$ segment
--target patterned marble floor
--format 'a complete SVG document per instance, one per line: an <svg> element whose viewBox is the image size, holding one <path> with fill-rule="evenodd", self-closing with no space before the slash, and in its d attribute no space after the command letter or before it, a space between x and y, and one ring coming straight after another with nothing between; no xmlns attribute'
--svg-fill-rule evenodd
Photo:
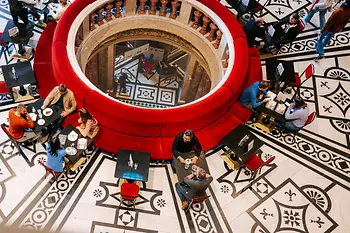
<svg viewBox="0 0 350 233"><path fill-rule="evenodd" d="M303 84L301 92L312 110L316 111L317 117L315 121L299 133L295 140L290 135L284 134L272 135L260 130L253 125L246 126L266 143L262 148L262 159L266 160L272 156L277 156L273 163L263 169L261 173L254 181L251 189L241 192L249 183L232 183L237 171L226 170L220 157L221 151L207 153L209 168L214 180L207 192L211 196L204 204L195 205L186 215L180 208L181 203L175 193L174 186L176 180L168 163L151 163L147 189L141 191L135 210L119 207L119 188L115 177L116 159L101 150L86 151L88 161L79 167L77 173L61 176L56 184L51 178L44 178L44 170L37 162L46 160L46 155L42 146L38 144L36 153L24 149L25 157L18 154L17 150L11 146L4 133L0 131L0 224L33 229L72 233L134 233L139 232L158 233L250 233L295 232L316 233L321 232L344 233L350 232L350 201L348 197L350 193L350 111L350 79L349 38L348 27L344 32L337 35L326 50L327 59L315 64L311 59L315 57L314 44L317 27L316 20L293 44L290 50L281 51L280 58L293 61L297 72L301 73L312 62L315 66L315 75ZM275 2L266 1L266 19L273 21L297 9L303 9L311 3L306 0L284 0ZM6 22L10 17L6 0L0 2L0 27L4 27ZM0 107L0 122L6 122L8 110L15 106L9 98ZM265 61L261 62L265 73ZM41 35L38 28L36 38ZM239 179L245 178L243 173ZM5 64L2 58L0 64Z"/></svg>

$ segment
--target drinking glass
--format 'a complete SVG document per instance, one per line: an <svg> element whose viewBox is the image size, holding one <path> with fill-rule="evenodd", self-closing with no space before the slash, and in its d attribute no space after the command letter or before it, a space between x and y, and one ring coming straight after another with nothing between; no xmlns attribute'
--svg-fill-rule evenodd
<svg viewBox="0 0 350 233"><path fill-rule="evenodd" d="M38 114L39 118L42 118L42 114L41 109L36 110L38 111Z"/></svg>
<svg viewBox="0 0 350 233"><path fill-rule="evenodd" d="M138 163L134 163L134 169L136 170L138 166Z"/></svg>

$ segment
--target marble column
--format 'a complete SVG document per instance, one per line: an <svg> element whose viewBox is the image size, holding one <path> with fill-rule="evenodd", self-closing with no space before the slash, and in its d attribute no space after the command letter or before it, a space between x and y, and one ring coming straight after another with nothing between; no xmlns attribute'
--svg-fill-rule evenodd
<svg viewBox="0 0 350 233"><path fill-rule="evenodd" d="M113 4L112 3L108 3L105 8L106 8L106 16L105 18L107 22L112 20L112 18L111 9L113 8Z"/></svg>
<svg viewBox="0 0 350 233"><path fill-rule="evenodd" d="M222 36L222 32L219 30L217 30L216 33L217 37L215 43L213 45L215 49L218 49L219 48Z"/></svg>
<svg viewBox="0 0 350 233"><path fill-rule="evenodd" d="M210 24L210 29L209 36L206 38L210 41L213 41L214 40L214 36L216 31L218 27L213 23Z"/></svg>
<svg viewBox="0 0 350 233"><path fill-rule="evenodd" d="M121 6L123 3L123 1L119 1L119 0L115 2L115 6L116 10L115 17L121 17L121 9L120 11Z"/></svg>
<svg viewBox="0 0 350 233"><path fill-rule="evenodd" d="M102 16L103 11L104 13L104 8L103 7L99 9L98 12L98 21L97 23L100 27L103 23L104 24Z"/></svg>
<svg viewBox="0 0 350 233"><path fill-rule="evenodd" d="M156 13L155 7L157 2L159 1L157 0L151 0L151 9L149 11L150 16L151 15L155 15Z"/></svg>
<svg viewBox="0 0 350 233"><path fill-rule="evenodd" d="M191 15L193 6L188 3L189 2L183 1L182 0L180 11L180 13L178 17L179 22L180 22L187 25L188 24L190 23Z"/></svg>
<svg viewBox="0 0 350 233"><path fill-rule="evenodd" d="M172 8L171 15L170 13L170 18L175 19L176 19L177 15L176 14L177 9L180 4L179 5L178 0L173 0L175 1L171 2Z"/></svg>
<svg viewBox="0 0 350 233"><path fill-rule="evenodd" d="M140 0L140 8L138 14L145 14L145 4L147 0Z"/></svg>
<svg viewBox="0 0 350 233"><path fill-rule="evenodd" d="M107 50L107 74L106 78L107 80L106 84L107 86L107 90L113 90L114 78L115 60L115 45L110 45Z"/></svg>
<svg viewBox="0 0 350 233"><path fill-rule="evenodd" d="M159 16L164 16L162 17L166 16L166 6L169 1L167 0L161 0L161 4L162 8L161 6L161 12L160 10Z"/></svg>
<svg viewBox="0 0 350 233"><path fill-rule="evenodd" d="M211 22L210 18L204 15L202 18L203 22L203 26L199 32L204 35L207 33L207 27L210 22Z"/></svg>
<svg viewBox="0 0 350 233"><path fill-rule="evenodd" d="M202 15L202 13L200 11L196 10L195 9L194 14L195 18L191 26L193 28L197 29L199 26L199 22L198 24L199 19Z"/></svg>
<svg viewBox="0 0 350 233"><path fill-rule="evenodd" d="M199 82L196 82L195 77L196 68L197 68L199 64L194 56L189 55L189 59L186 72L185 71L185 76L183 82L181 94L180 99L181 102L188 103L194 100L196 93L197 88L198 86ZM195 87L193 86L197 86L197 87Z"/></svg>

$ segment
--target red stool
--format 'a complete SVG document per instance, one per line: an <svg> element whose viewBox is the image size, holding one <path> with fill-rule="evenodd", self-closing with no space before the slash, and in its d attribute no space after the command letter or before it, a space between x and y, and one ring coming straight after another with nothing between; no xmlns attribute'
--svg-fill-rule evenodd
<svg viewBox="0 0 350 233"><path fill-rule="evenodd" d="M42 161L38 161L40 162L38 163L44 167L46 172L45 176L45 180L48 174L52 174L54 178L55 181L57 181L57 177L64 172L55 172L44 164Z"/></svg>
<svg viewBox="0 0 350 233"><path fill-rule="evenodd" d="M6 51L9 55L9 46L8 42L1 40L0 41L1 50L0 53L0 59L3 53L5 56L6 65L8 62L8 58L6 54ZM1 31L0 34L0 38L1 38L3 33Z"/></svg>
<svg viewBox="0 0 350 233"><path fill-rule="evenodd" d="M124 201L132 202L133 206L134 210L135 209L135 205L136 199L138 196L139 190L139 186L135 184L131 183L123 183L121 186L121 193L120 191L121 196L121 200L119 205L120 207L123 202L126 206L126 202L125 204Z"/></svg>

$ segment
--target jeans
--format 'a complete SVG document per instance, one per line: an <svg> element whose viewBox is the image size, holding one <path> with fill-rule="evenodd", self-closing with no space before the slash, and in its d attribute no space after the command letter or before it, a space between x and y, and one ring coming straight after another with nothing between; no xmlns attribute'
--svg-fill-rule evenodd
<svg viewBox="0 0 350 233"><path fill-rule="evenodd" d="M323 33L317 38L316 45L316 49L319 55L319 56L323 57L324 55L324 47L328 44L331 39L333 35L333 33L329 32L325 32Z"/></svg>
<svg viewBox="0 0 350 233"><path fill-rule="evenodd" d="M175 188L179 197L180 197L181 202L187 201L187 202L189 201L187 196L188 188L186 186L182 185L178 182L175 184Z"/></svg>
<svg viewBox="0 0 350 233"><path fill-rule="evenodd" d="M292 122L293 121L283 121L285 122L279 121L277 121L275 122L283 128L287 130L287 131L294 132L298 131L300 128L295 126Z"/></svg>
<svg viewBox="0 0 350 233"><path fill-rule="evenodd" d="M306 22L304 23L309 23L313 16L316 12L319 12L320 28L320 30L324 27L325 23L325 16L328 10L329 9L322 9L316 8L318 9L314 9L310 11L307 15L304 20Z"/></svg>

